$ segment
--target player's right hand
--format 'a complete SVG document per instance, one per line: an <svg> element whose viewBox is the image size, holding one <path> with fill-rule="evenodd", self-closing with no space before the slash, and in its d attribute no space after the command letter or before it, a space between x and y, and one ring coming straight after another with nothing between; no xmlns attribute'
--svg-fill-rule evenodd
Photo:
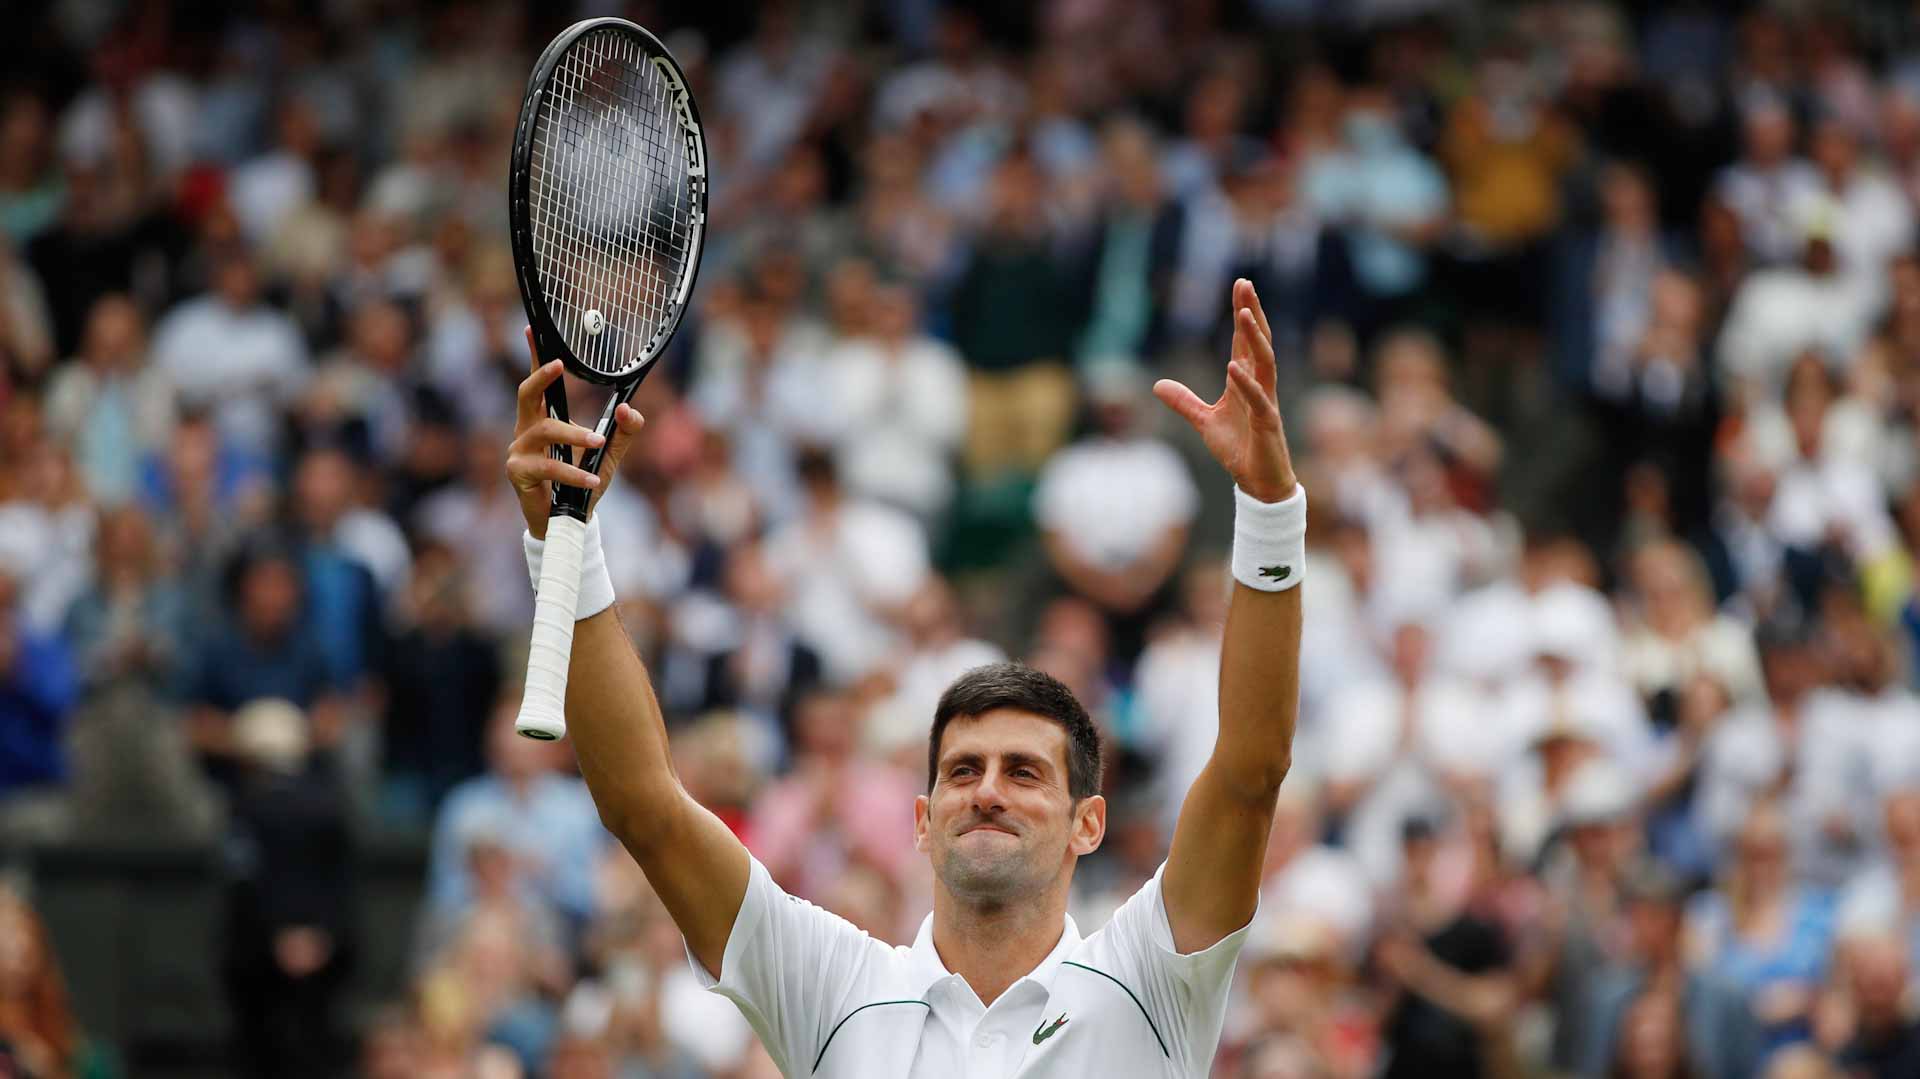
<svg viewBox="0 0 1920 1079"><path fill-rule="evenodd" d="M593 430L546 416L545 391L563 372L563 364L557 360L542 365L535 348L530 326L526 332L532 372L518 387L516 429L508 450L505 471L518 499L529 532L537 539L544 539L551 500L551 483L555 481L591 489L590 510L604 492L606 478L614 476L624 455L645 423L641 415L627 403L616 409L614 437L602 459L600 475L591 474L574 465L562 463L549 455L549 448L557 443L575 447L575 460L587 448L600 445L600 436Z"/></svg>

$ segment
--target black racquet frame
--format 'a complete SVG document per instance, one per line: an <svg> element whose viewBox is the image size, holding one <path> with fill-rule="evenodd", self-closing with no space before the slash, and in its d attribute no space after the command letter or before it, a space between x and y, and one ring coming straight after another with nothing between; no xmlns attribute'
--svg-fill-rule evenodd
<svg viewBox="0 0 1920 1079"><path fill-rule="evenodd" d="M580 468L597 475L607 446L612 444L611 419L620 404L629 401L675 333L688 305L679 302L651 343L653 352L635 372L615 376L595 369L578 359L552 320L547 296L539 280L530 211L531 163L537 116L550 91L555 72L570 48L586 34L613 29L631 38L648 58L664 65L680 88L675 100L686 121L681 128L688 143L690 218L697 226L688 253L687 295L690 299L704 243L708 193L706 149L698 114L685 74L657 36L624 18L604 17L579 21L560 34L541 53L530 76L515 133L509 176L509 223L516 276L531 328L537 353L542 360L561 359L568 373L594 383L616 387L598 426L608 442L583 451ZM551 510L584 522L588 515L591 490L554 482ZM570 422L566 391L558 378L545 390L548 416ZM571 447L556 443L549 452L563 463L572 464Z"/></svg>

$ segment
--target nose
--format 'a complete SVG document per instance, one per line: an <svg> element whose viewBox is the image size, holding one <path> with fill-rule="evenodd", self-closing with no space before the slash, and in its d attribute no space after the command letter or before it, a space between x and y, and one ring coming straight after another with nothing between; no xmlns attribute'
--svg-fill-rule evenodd
<svg viewBox="0 0 1920 1079"><path fill-rule="evenodd" d="M1005 809L1005 800L1003 788L1004 777L997 767L986 771L978 782L972 788L972 808L981 815L996 814Z"/></svg>

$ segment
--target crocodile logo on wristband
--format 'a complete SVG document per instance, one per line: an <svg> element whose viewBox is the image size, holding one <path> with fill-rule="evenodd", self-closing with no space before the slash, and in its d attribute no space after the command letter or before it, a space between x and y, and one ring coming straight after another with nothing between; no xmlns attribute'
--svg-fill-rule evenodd
<svg viewBox="0 0 1920 1079"><path fill-rule="evenodd" d="M1276 581L1285 581L1291 574L1291 567L1283 565L1261 567L1259 571L1261 578L1270 578Z"/></svg>

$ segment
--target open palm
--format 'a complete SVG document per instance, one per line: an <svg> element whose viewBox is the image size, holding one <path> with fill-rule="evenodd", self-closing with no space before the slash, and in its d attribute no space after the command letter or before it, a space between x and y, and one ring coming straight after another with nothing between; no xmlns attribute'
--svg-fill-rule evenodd
<svg viewBox="0 0 1920 1079"><path fill-rule="evenodd" d="M1291 496L1295 482L1276 399L1276 363L1269 324L1251 282L1241 278L1233 284L1234 327L1226 388L1216 402L1208 404L1182 383L1164 378L1153 386L1154 395L1183 418L1200 434L1211 455L1230 473L1241 490L1262 501L1278 502Z"/></svg>

